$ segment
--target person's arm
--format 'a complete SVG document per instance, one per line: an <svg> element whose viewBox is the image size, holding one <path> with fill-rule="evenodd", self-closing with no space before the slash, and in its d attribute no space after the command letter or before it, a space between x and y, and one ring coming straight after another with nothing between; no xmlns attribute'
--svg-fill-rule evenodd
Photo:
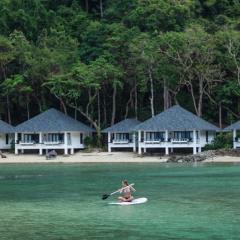
<svg viewBox="0 0 240 240"><path fill-rule="evenodd" d="M134 192L137 191L131 186L130 185L130 189Z"/></svg>

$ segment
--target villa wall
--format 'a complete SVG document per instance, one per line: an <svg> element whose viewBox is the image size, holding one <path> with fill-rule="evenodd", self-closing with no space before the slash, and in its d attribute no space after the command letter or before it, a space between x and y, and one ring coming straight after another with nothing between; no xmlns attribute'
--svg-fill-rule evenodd
<svg viewBox="0 0 240 240"><path fill-rule="evenodd" d="M214 140L215 136L215 132L213 131L198 131L197 139L196 143L192 142L188 142L174 143L165 140L166 136L165 130L162 134L164 141L152 141L146 138L149 136L147 133L142 132L141 136L141 140L139 143L136 139L136 141L128 142L127 143L123 141L118 142L112 141L114 140L114 136L116 136L114 133L108 134L108 151L111 152L113 148L114 149L129 148L135 151L138 146L144 151L149 148L161 149L162 148L166 149L167 148L198 148L198 151L201 151L201 148L205 146L207 144L209 144ZM167 134L169 134L169 138L173 137L173 131L172 131ZM191 138L193 138L193 132L191 132ZM134 134L130 134L129 136L133 135ZM144 134L145 136L145 142L144 139ZM208 134L208 137L205 136ZM150 133L154 133L153 131ZM161 135L161 134L157 134L157 135Z"/></svg>
<svg viewBox="0 0 240 240"><path fill-rule="evenodd" d="M20 150L23 154L25 150L39 150L39 154L43 154L42 151L45 150L51 150L55 149L56 150L61 149L65 150L65 154L69 153L69 149L71 154L73 154L75 148L76 149L84 149L85 147L83 143L84 139L87 135L86 133L82 133L82 144L80 141L80 132L66 132L67 133L67 137L63 137L63 141L62 143L48 142L40 141L39 139L39 143L25 143L21 141L17 142L15 145L15 153L18 154ZM22 140L24 134L34 134L29 132L30 133L22 133ZM70 142L68 138L68 133L70 133L70 138L71 136ZM49 133L53 133L55 132L51 132ZM42 134L46 134L48 133L44 133ZM60 132L63 133L65 133L64 132ZM36 133L39 134L41 133Z"/></svg>
<svg viewBox="0 0 240 240"><path fill-rule="evenodd" d="M206 131L209 132L203 131L198 131L198 135L196 131L196 142L192 141L184 142L185 141L180 142L174 141L173 143L171 139L169 140L171 141L166 141L166 132L164 135L164 141L144 141L144 134L146 137L146 133L142 132L141 137L141 141L137 144L139 144L139 148L138 151L140 155L142 151L146 152L148 148L149 149L165 149L166 154L170 153L169 152L169 149L182 148L191 148L193 149L193 153L200 152L201 152L201 148L203 148L206 144L210 144L214 139L215 135L215 131ZM173 132L168 132L168 139L172 137L169 136L173 136ZM190 136L193 137L193 131ZM206 137L206 134L208 134L208 137Z"/></svg>
<svg viewBox="0 0 240 240"><path fill-rule="evenodd" d="M213 131L207 131L208 133L208 141L206 141L206 131L201 131L200 134L200 143L203 148L206 144L208 144L212 143L212 142L214 139L216 135L217 134Z"/></svg>
<svg viewBox="0 0 240 240"><path fill-rule="evenodd" d="M117 133L108 133L108 152L111 152L113 148L114 149L128 148L132 149L135 153L136 149L137 143L135 135L132 133L128 133L124 132L124 133L119 132ZM127 134L128 136L128 141L127 141L123 139L121 140L114 138L118 136L118 134Z"/></svg>
<svg viewBox="0 0 240 240"><path fill-rule="evenodd" d="M85 147L84 144L84 138L88 135L85 133L75 132L71 132L71 144L72 142L71 146L75 149L81 149ZM82 134L82 143L80 143L80 134Z"/></svg>
<svg viewBox="0 0 240 240"><path fill-rule="evenodd" d="M11 147L11 143L13 139L13 136L10 134L8 134L8 144L6 144L6 134L1 133L0 136L0 150L3 149L10 149Z"/></svg>

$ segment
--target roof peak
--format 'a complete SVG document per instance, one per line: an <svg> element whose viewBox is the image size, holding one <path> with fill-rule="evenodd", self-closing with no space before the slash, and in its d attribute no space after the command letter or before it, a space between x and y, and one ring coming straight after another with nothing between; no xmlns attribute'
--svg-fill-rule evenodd
<svg viewBox="0 0 240 240"><path fill-rule="evenodd" d="M94 130L88 126L84 124L64 113L54 108L50 108L42 112L30 119L20 124L16 127L16 131L21 132L34 132L59 131L80 131L93 132Z"/></svg>
<svg viewBox="0 0 240 240"><path fill-rule="evenodd" d="M137 125L141 123L140 121L135 118L128 118L124 119L107 128L102 131L103 132L131 132Z"/></svg>
<svg viewBox="0 0 240 240"><path fill-rule="evenodd" d="M171 107L140 124L134 129L137 130L189 130L212 130L216 131L219 130L217 127L210 123L193 113L187 110L179 105L175 105Z"/></svg>

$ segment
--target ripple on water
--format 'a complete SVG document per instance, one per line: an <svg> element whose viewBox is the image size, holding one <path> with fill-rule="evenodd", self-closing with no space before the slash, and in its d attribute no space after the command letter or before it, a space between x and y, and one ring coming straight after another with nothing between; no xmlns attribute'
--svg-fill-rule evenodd
<svg viewBox="0 0 240 240"><path fill-rule="evenodd" d="M0 170L0 180L5 180L0 185L0 227L1 239L22 239L26 240L65 239L154 239L163 240L202 239L235 240L239 239L240 233L239 225L240 219L239 203L240 195L240 165L210 165L195 167L188 165L177 167L173 165L164 166L159 164L116 164L84 164L26 165L19 165L3 166ZM104 201L101 200L102 194L116 190L124 178L134 183L137 190L134 197L146 197L150 200L146 204L131 206L111 206L106 203L116 200L117 194Z"/></svg>

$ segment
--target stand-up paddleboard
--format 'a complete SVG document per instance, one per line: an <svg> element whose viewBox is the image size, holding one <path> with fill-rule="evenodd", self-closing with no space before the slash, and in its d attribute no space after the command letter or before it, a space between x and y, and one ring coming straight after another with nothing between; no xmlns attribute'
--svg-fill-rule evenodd
<svg viewBox="0 0 240 240"><path fill-rule="evenodd" d="M133 201L129 202L111 202L107 204L114 205L125 205L123 206L128 205L132 205L145 203L149 200L146 198L139 198L135 199Z"/></svg>

